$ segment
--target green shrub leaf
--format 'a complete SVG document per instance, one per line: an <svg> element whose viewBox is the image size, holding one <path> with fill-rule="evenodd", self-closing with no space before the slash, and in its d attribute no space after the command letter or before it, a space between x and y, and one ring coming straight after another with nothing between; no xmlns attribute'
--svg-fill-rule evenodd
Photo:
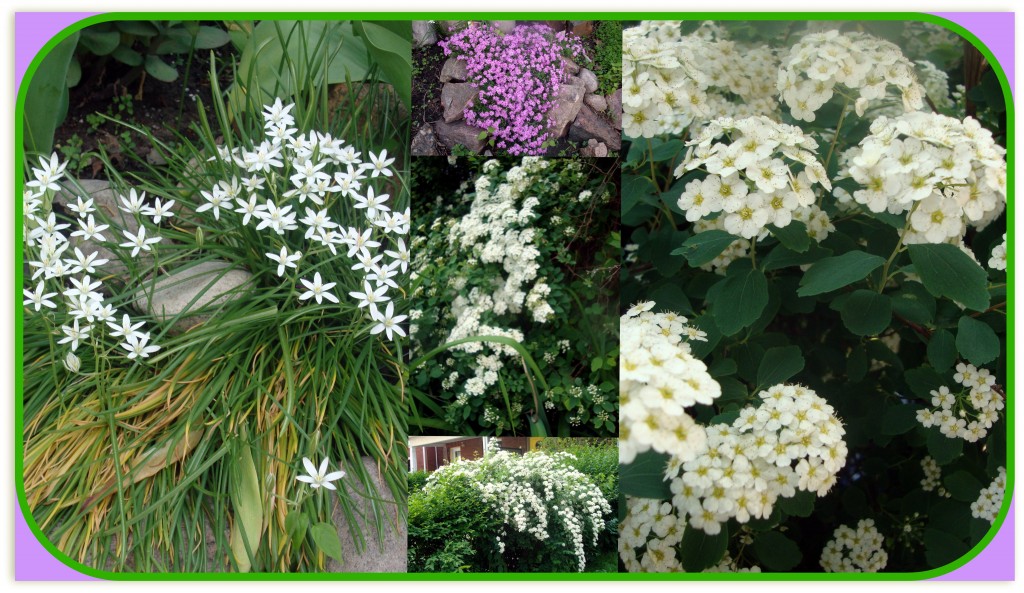
<svg viewBox="0 0 1024 593"><path fill-rule="evenodd" d="M310 532L318 550L322 552L327 556L339 562L342 562L342 548L340 539L336 528L333 524L325 522L321 522L312 526Z"/></svg>
<svg viewBox="0 0 1024 593"><path fill-rule="evenodd" d="M769 300L767 280L763 272L755 269L747 269L728 276L709 290L709 299L713 289L716 293L711 300L711 312L718 327L724 335L731 336L750 325L759 318Z"/></svg>
<svg viewBox="0 0 1024 593"><path fill-rule="evenodd" d="M892 305L890 297L870 290L862 289L854 292L845 300L841 309L841 316L844 324L852 333L862 336L876 335L888 328L892 318Z"/></svg>
<svg viewBox="0 0 1024 593"><path fill-rule="evenodd" d="M993 329L988 324L968 316L964 316L959 319L956 341L956 350L968 361L978 367L996 359L1000 351L1000 342Z"/></svg>
<svg viewBox="0 0 1024 593"><path fill-rule="evenodd" d="M787 571L798 565L803 556L796 543L788 537L776 531L768 531L758 535L753 544L753 548L763 566L774 571Z"/></svg>
<svg viewBox="0 0 1024 593"><path fill-rule="evenodd" d="M805 361L798 346L787 346L770 348L765 353L758 367L757 376L757 383L763 389L786 381L804 369Z"/></svg>
<svg viewBox="0 0 1024 593"><path fill-rule="evenodd" d="M667 454L658 453L654 451L647 451L637 455L633 462L625 465L620 465L620 488L623 493L633 496L663 500L668 500L672 498L672 494L669 482L665 482L665 471L669 458Z"/></svg>
<svg viewBox="0 0 1024 593"><path fill-rule="evenodd" d="M952 334L946 330L938 330L932 334L927 346L927 352L928 360L934 368L940 371L945 371L952 367L956 360L957 354L957 348Z"/></svg>
<svg viewBox="0 0 1024 593"><path fill-rule="evenodd" d="M687 527L680 545L680 559L684 569L688 572L698 572L715 565L723 558L728 545L728 538L729 532L727 524L723 524L719 533L715 535L709 535L702 529Z"/></svg>
<svg viewBox="0 0 1024 593"><path fill-rule="evenodd" d="M713 229L696 234L685 241L682 246L672 251L672 255L683 255L691 267L699 267L712 261L733 242L739 239L723 230Z"/></svg>
<svg viewBox="0 0 1024 593"><path fill-rule="evenodd" d="M989 306L990 299L987 289L987 274L975 261L956 246L947 244L915 244L908 247L911 260L926 289L935 296L949 298L972 310L983 311Z"/></svg>
<svg viewBox="0 0 1024 593"><path fill-rule="evenodd" d="M804 275L800 282L801 286L796 293L800 296L810 296L825 293L841 288L864 278L871 272L881 266L885 261L882 257L859 251L852 251L841 255L822 259L812 265Z"/></svg>

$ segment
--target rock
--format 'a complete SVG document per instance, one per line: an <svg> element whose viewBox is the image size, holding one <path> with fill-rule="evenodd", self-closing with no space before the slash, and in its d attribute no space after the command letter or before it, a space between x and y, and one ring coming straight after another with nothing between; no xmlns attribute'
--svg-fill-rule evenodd
<svg viewBox="0 0 1024 593"><path fill-rule="evenodd" d="M577 116L583 106L583 99L586 93L582 86L574 85L561 85L555 106L547 113L552 123L548 129L555 138L564 137L569 126Z"/></svg>
<svg viewBox="0 0 1024 593"><path fill-rule="evenodd" d="M516 21L490 21L490 24L495 27L504 34L509 34L513 32L516 26Z"/></svg>
<svg viewBox="0 0 1024 593"><path fill-rule="evenodd" d="M360 547L353 538L349 525L349 519L337 501L337 497L333 498L332 517L342 544L342 563L329 558L325 567L328 572L362 573L407 572L407 521L395 521L398 511L395 501L397 497L390 490L372 459L364 456L363 464L368 475L372 476L380 499L386 499L384 503L371 501L353 478L345 477L339 484L349 492L347 496L353 507L352 519L356 522L355 531L363 535L364 549L360 552ZM374 509L378 509L382 516L381 527L384 537L379 545Z"/></svg>
<svg viewBox="0 0 1024 593"><path fill-rule="evenodd" d="M443 36L449 36L469 26L467 21L436 21L436 25Z"/></svg>
<svg viewBox="0 0 1024 593"><path fill-rule="evenodd" d="M622 130L622 90L620 88L610 95L607 96L608 108L609 115L612 121L612 125L618 130Z"/></svg>
<svg viewBox="0 0 1024 593"><path fill-rule="evenodd" d="M593 34L594 28L594 21L572 21L572 29L573 33L580 37L588 37Z"/></svg>
<svg viewBox="0 0 1024 593"><path fill-rule="evenodd" d="M225 261L209 261L183 267L161 276L154 284L149 279L140 283L140 293L135 302L135 307L163 322L169 321L181 313L195 311L210 307L216 308L245 296L249 293L252 274ZM216 310L180 317L168 331L173 334L182 333L210 319Z"/></svg>
<svg viewBox="0 0 1024 593"><path fill-rule="evenodd" d="M583 82L587 92L590 93L595 93L598 88L598 80L595 74L588 69L584 68L580 70L578 76Z"/></svg>
<svg viewBox="0 0 1024 593"><path fill-rule="evenodd" d="M54 202L62 207L67 207L68 203L75 203L82 192L93 199L97 211L94 216L98 224L109 224L109 228L102 233L109 242L120 243L126 241L122 232L126 230L133 234L138 232L139 224L135 217L123 212L118 208L119 198L117 194L111 187L109 181L101 180L78 180L81 192L70 181L63 184L64 189L55 195ZM98 259L105 259L109 262L98 268L122 283L128 283L130 279L129 269L113 251L94 240L84 240L81 236L72 237L71 232L77 228L68 228L64 234L68 239L72 254L75 247L79 248L86 254L96 251ZM149 267L152 261L152 255L142 252L135 260L134 269Z"/></svg>
<svg viewBox="0 0 1024 593"><path fill-rule="evenodd" d="M610 150L619 150L621 146L621 134L610 123L588 106L583 105L569 129L568 135L570 140L579 141L585 141L594 138L601 142L605 143Z"/></svg>
<svg viewBox="0 0 1024 593"><path fill-rule="evenodd" d="M413 46L419 48L435 44L438 40L436 28L433 22L427 21L412 21Z"/></svg>
<svg viewBox="0 0 1024 593"><path fill-rule="evenodd" d="M440 76L440 82L445 83L454 81L461 82L468 80L467 65L465 60L458 59L455 57L450 57L444 64Z"/></svg>
<svg viewBox="0 0 1024 593"><path fill-rule="evenodd" d="M570 75L574 75L578 74L580 70L580 66L570 59L563 57L562 59L563 71Z"/></svg>
<svg viewBox="0 0 1024 593"><path fill-rule="evenodd" d="M456 145L460 144L475 153L480 153L484 147L484 140L478 139L481 129L469 125L462 121L453 123L449 123L442 121L438 121L433 124L434 130L440 142L450 150Z"/></svg>
<svg viewBox="0 0 1024 593"><path fill-rule="evenodd" d="M585 87L583 82L582 79L577 76L568 76L562 84L565 85Z"/></svg>
<svg viewBox="0 0 1024 593"><path fill-rule="evenodd" d="M168 163L161 153L154 148L151 148L146 155L146 161L150 164L157 166L164 166Z"/></svg>
<svg viewBox="0 0 1024 593"><path fill-rule="evenodd" d="M607 100L603 96L594 94L587 94L584 99L585 104L589 106L597 112L601 113L607 110L608 106Z"/></svg>
<svg viewBox="0 0 1024 593"><path fill-rule="evenodd" d="M437 138L430 123L423 125L419 130L413 139L411 145L411 154L414 156L438 156L437 145Z"/></svg>
<svg viewBox="0 0 1024 593"><path fill-rule="evenodd" d="M463 119L465 108L478 96L478 89L469 83L446 83L442 88L441 98L442 106L444 110L443 118L446 123L451 123Z"/></svg>
<svg viewBox="0 0 1024 593"><path fill-rule="evenodd" d="M566 30L567 21L542 21L554 32L560 32Z"/></svg>
<svg viewBox="0 0 1024 593"><path fill-rule="evenodd" d="M592 137L588 142L586 147L581 148L580 152L581 156L588 157L608 157L608 147L603 143L599 142Z"/></svg>

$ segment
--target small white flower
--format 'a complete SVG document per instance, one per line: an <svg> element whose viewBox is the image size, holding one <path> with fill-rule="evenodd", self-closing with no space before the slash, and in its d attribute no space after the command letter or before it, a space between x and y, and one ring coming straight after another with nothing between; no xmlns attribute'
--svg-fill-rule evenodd
<svg viewBox="0 0 1024 593"><path fill-rule="evenodd" d="M126 341L138 335L137 330L143 326L144 322L138 322L133 324L128 314L124 314L121 324L117 324L112 322L107 322L108 327L112 330L110 334L113 337L123 337Z"/></svg>
<svg viewBox="0 0 1024 593"><path fill-rule="evenodd" d="M144 207L142 211L146 215L152 217L154 224L159 224L163 218L170 218L174 216L174 214L171 210L175 204L175 200L169 200L166 204L162 203L161 199L157 198L155 201L155 205L151 207L149 206Z"/></svg>
<svg viewBox="0 0 1024 593"><path fill-rule="evenodd" d="M68 352L63 362L65 368L71 372L76 373L80 371L81 362L79 358L72 352Z"/></svg>
<svg viewBox="0 0 1024 593"><path fill-rule="evenodd" d="M22 305L27 306L34 306L35 311L40 311L43 306L48 308L55 309L56 307L55 303L49 300L52 297L56 296L57 293L44 293L44 282L40 280L34 292L23 288L23 293L26 298Z"/></svg>
<svg viewBox="0 0 1024 593"><path fill-rule="evenodd" d="M347 474L341 470L329 473L326 472L330 464L329 458L325 458L318 469L311 460L304 457L302 461L308 475L300 475L295 479L309 484L313 489L321 487L331 490L336 490L336 488L331 482L341 479Z"/></svg>
<svg viewBox="0 0 1024 593"><path fill-rule="evenodd" d="M133 187L129 192L129 196L120 196L120 200L122 204L118 207L123 211L130 214L141 214L145 206L145 199L146 195L143 191L140 196Z"/></svg>
<svg viewBox="0 0 1024 593"><path fill-rule="evenodd" d="M151 335L147 332L142 333L138 333L126 338L126 342L119 345L126 350L128 359L143 358L147 358L153 353L161 348L155 345L147 345Z"/></svg>
<svg viewBox="0 0 1024 593"><path fill-rule="evenodd" d="M308 290L299 296L299 300L307 300L314 297L319 305L325 298L334 303L338 303L339 299L334 295L328 291L336 285L336 282L323 283L320 273L316 271L313 282L301 278L302 283Z"/></svg>
<svg viewBox="0 0 1024 593"><path fill-rule="evenodd" d="M388 177L394 176L392 172L388 167L394 162L395 158L387 159L387 150L385 149L376 155L370 151L369 155L371 163L361 165L365 170L371 170L371 177L375 178L381 175Z"/></svg>
<svg viewBox="0 0 1024 593"><path fill-rule="evenodd" d="M128 239L128 242L120 244L121 247L132 248L131 256L136 257L140 251L151 251L151 245L158 243L163 239L160 237L146 238L146 232L145 227L140 226L139 230L137 235L133 235L127 230L122 231L123 235Z"/></svg>
<svg viewBox="0 0 1024 593"><path fill-rule="evenodd" d="M385 332L389 340L393 340L392 332L404 337L407 335L399 323L407 319L407 315L401 315L395 316L393 302L389 302L386 311L382 314L374 308L371 313L375 320L380 322L372 328L370 333L375 335L382 332Z"/></svg>
<svg viewBox="0 0 1024 593"><path fill-rule="evenodd" d="M296 263L302 256L302 252L297 251L292 254L288 254L286 246L282 246L281 250L279 254L267 253L265 255L272 260L278 263L277 274L279 276L283 276L286 268L297 268Z"/></svg>
<svg viewBox="0 0 1024 593"><path fill-rule="evenodd" d="M72 351L77 350L79 342L88 338L92 326L80 327L78 319L75 319L72 326L62 325L61 329L66 336L58 341L59 344L70 343Z"/></svg>
<svg viewBox="0 0 1024 593"><path fill-rule="evenodd" d="M80 229L71 233L71 237L80 236L85 240L95 239L101 241L107 240L100 232L107 229L110 225L97 225L92 214L90 214L87 219L79 219Z"/></svg>

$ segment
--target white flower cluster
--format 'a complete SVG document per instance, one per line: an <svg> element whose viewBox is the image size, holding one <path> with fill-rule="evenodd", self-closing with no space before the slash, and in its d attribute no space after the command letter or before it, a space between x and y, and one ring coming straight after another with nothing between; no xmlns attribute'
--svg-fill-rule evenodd
<svg viewBox="0 0 1024 593"><path fill-rule="evenodd" d="M686 526L685 516L679 515L669 502L651 499L626 497L626 516L619 526L618 551L626 570L630 572L649 572L653 573L684 572L677 555L675 546L681 542Z"/></svg>
<svg viewBox="0 0 1024 593"><path fill-rule="evenodd" d="M946 111L954 108L955 104L950 92L948 74L935 66L932 62L925 60L916 60L916 65L920 83L924 89L927 96L939 111Z"/></svg>
<svg viewBox="0 0 1024 593"><path fill-rule="evenodd" d="M732 424L716 424L708 427L705 448L689 460L670 458L666 476L671 480L674 507L689 516L689 525L713 535L719 533L722 523L733 517L740 523L770 516L777 499L794 497L798 489L824 496L835 483L837 474L846 463L847 449L844 439L845 431L832 406L810 389L802 386L780 384L758 393L763 403L758 407L746 406Z"/></svg>
<svg viewBox="0 0 1024 593"><path fill-rule="evenodd" d="M999 467L997 477L985 488L981 491L977 500L971 504L972 517L976 518L983 519L990 523L994 522L1003 504L1005 492L1006 478L1006 471L1005 467Z"/></svg>
<svg viewBox="0 0 1024 593"><path fill-rule="evenodd" d="M227 216L235 215L239 226L253 226L255 230L267 232L266 244L274 249L264 255L277 265L277 275L284 278L288 269L298 269L298 262L304 261L314 274L312 280L300 276L299 300L339 303L339 299L332 291L337 282L326 282L311 260L316 253L329 257L337 256L339 247L353 263L351 269L361 271L364 277L361 291L351 291L349 295L372 321L371 334L386 333L388 339L407 335L401 324L408 316L395 314L394 304L387 291L400 288L395 278L408 272L409 255L404 239L411 227L409 208L395 212L388 204L391 195L374 190L373 180L395 176L386 150L369 154L369 162L365 162L355 148L342 140L317 131L299 134L292 114L293 104L286 105L278 98L273 105L264 106L265 139L258 145L229 149L219 146L219 157L228 165L234 165L242 176L219 181L201 195L205 201L195 212L210 212L217 221L223 212ZM339 200L345 200L348 208L365 212L365 224L343 227L332 219L329 212ZM285 234L302 229L304 238L314 246L304 252L290 249ZM304 217L298 219L300 206L304 209ZM281 186L289 188L279 194Z"/></svg>
<svg viewBox="0 0 1024 593"><path fill-rule="evenodd" d="M806 35L790 49L788 54L782 58L776 86L795 119L811 122L815 120L815 113L837 93L855 101L855 109L858 115L863 115L870 102L885 99L890 85L900 94L905 112L922 109L924 89L917 81L914 66L894 43L860 32L842 32L832 30Z"/></svg>
<svg viewBox="0 0 1024 593"><path fill-rule="evenodd" d="M820 564L826 572L846 572L875 573L884 569L888 561L888 554L884 548L884 538L876 528L873 519L863 519L858 522L856 530L844 525L836 529L832 539L826 545L822 552Z"/></svg>
<svg viewBox="0 0 1024 593"><path fill-rule="evenodd" d="M550 454L532 452L522 456L490 449L484 458L470 461L464 460L444 466L429 476L425 489L430 490L438 481L454 476L468 477L483 499L503 521L508 529L524 534L543 542L550 538L553 530L567 533L581 573L586 565L586 550L588 542L591 547L597 546L599 534L605 528L604 517L612 511L599 489L586 475L571 467L566 460L575 457L565 452ZM499 536L496 543L500 549L504 549L504 543Z"/></svg>
<svg viewBox="0 0 1024 593"><path fill-rule="evenodd" d="M28 266L34 269L31 281L38 281L33 289L23 288L24 305L39 313L44 307L58 312L58 304L52 300L60 293L64 298L60 312L66 315L60 328L63 335L56 344L67 344L70 349L64 357L64 367L73 372L79 372L82 361L74 353L81 344L101 344L101 332L120 341L118 346L129 360L147 358L161 348L151 342L151 332L142 331L143 322L134 322L126 312L117 322L118 309L106 301L101 280L93 277L108 260L99 258L99 252L94 250L85 253L79 246L73 247L74 257L66 257L71 238L78 238L82 247L89 251L90 241L108 241L103 234L110 225L96 223L95 215L99 213L92 199L81 197L67 208L76 214L76 229L67 237L63 231L71 227L71 223L60 223L53 211L44 210L44 204L51 205L53 196L62 189L58 183L64 176L66 165L54 154L48 159L41 157L37 166L31 169L33 179L26 182L23 197L23 224ZM140 195L131 189L129 196L121 197L122 210L135 216L151 216L156 223L172 215L168 210L174 205L174 199L164 204L158 198L153 205L146 204L144 192ZM137 232L121 231L128 241L118 246L132 250L131 258L143 251L152 251L152 245L161 241L159 236L146 237L146 227L140 224Z"/></svg>
<svg viewBox="0 0 1024 593"><path fill-rule="evenodd" d="M1006 270L1007 264L1007 251L1006 234L1004 233L1002 238L1002 242L993 249L988 264L991 269Z"/></svg>
<svg viewBox="0 0 1024 593"><path fill-rule="evenodd" d="M674 313L653 313L654 302L646 302L636 305L620 318L620 463L629 463L640 453L651 449L685 460L693 459L705 446L706 432L684 411L698 403L708 404L721 395L721 388L710 376L704 363L693 356L685 339L707 340L702 331L686 325L686 318Z"/></svg>
<svg viewBox="0 0 1024 593"><path fill-rule="evenodd" d="M992 426L999 418L999 413L1004 407L1003 398L994 390L995 378L986 368L977 369L974 365L958 362L953 380L964 388L957 392L952 392L946 385L931 391L931 401L933 408L924 408L917 411L917 420L925 427L937 426L943 434L949 438L961 438L968 442L976 442L985 437Z"/></svg>
<svg viewBox="0 0 1024 593"><path fill-rule="evenodd" d="M951 495L941 483L941 468L935 460L930 456L926 456L921 460L921 465L924 475L921 484L922 489L927 492L937 491L938 495L942 497L949 498Z"/></svg>
<svg viewBox="0 0 1024 593"><path fill-rule="evenodd" d="M796 127L776 122L764 115L741 119L721 118L712 121L688 144L691 148L675 173L678 178L695 169L702 168L710 174L705 179L689 181L677 203L691 222L719 212L724 230L736 236L748 239L765 236L768 224L783 228L792 221L797 210L814 205L816 200L813 184L819 184L826 189L832 189L823 166L816 158L817 142ZM727 142L714 142L725 135Z"/></svg>
<svg viewBox="0 0 1024 593"><path fill-rule="evenodd" d="M904 243L956 243L964 237L967 225L982 228L1004 212L1006 201L1006 172L1005 149L996 144L991 133L971 117L961 120L933 113L916 112L895 118L879 117L872 122L869 135L847 152L848 174L864 188L854 192L853 199L874 212L909 213L910 230L904 239Z"/></svg>

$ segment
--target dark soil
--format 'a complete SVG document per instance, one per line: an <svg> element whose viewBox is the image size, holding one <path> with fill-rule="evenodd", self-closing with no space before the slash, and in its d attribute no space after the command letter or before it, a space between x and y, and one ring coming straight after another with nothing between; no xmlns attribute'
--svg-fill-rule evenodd
<svg viewBox="0 0 1024 593"><path fill-rule="evenodd" d="M435 44L421 48L414 48L412 53L413 61L412 116L414 134L424 123L437 121L442 118L443 114L441 103L441 89L440 74L446 58L442 49Z"/></svg>
<svg viewBox="0 0 1024 593"><path fill-rule="evenodd" d="M141 69L129 67L117 61L90 56L82 58L82 77L80 83L70 90L68 116L55 133L54 149L70 161L69 168L80 178L103 178L102 164L97 156L101 149L106 152L113 165L122 171L140 170L143 165L129 157L130 152L144 158L151 150L148 140L142 135L115 122L97 117L105 115L151 131L156 138L173 146L181 135L194 141L197 137L190 127L198 120L198 100L202 101L210 120L215 121L211 107L210 56L208 52L195 52L190 64L187 56L178 56L175 65L180 75L175 82L163 82L144 75ZM219 82L224 89L232 81L227 67L234 51L230 44L215 51Z"/></svg>

